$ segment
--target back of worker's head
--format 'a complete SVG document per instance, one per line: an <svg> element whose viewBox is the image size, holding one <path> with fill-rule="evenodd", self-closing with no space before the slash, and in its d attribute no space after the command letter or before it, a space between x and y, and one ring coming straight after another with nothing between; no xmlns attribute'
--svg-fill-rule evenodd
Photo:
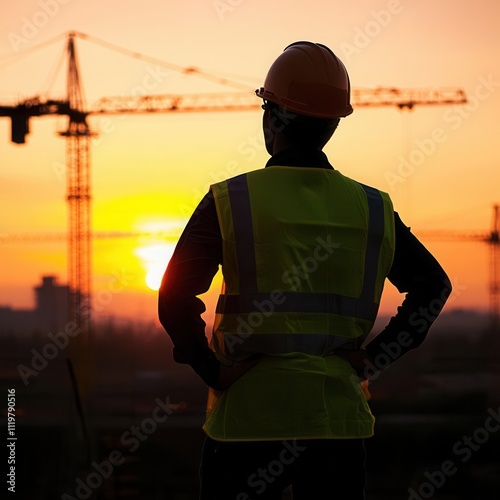
<svg viewBox="0 0 500 500"><path fill-rule="evenodd" d="M324 145L328 142L339 124L340 118L320 118L303 115L291 112L290 110L271 101L265 101L264 107L270 114L268 122L268 128L264 133L270 135L278 133L282 133L288 140L292 144L298 147L317 149L322 149Z"/></svg>
<svg viewBox="0 0 500 500"><path fill-rule="evenodd" d="M287 46L271 66L264 82L264 86L256 90L256 94L264 100L265 105L274 115L273 125L278 131L283 133L297 145L309 145L328 141L338 124L340 118L350 115L353 111L350 101L350 83L348 74L342 62L329 48L323 45L304 41L300 41Z"/></svg>

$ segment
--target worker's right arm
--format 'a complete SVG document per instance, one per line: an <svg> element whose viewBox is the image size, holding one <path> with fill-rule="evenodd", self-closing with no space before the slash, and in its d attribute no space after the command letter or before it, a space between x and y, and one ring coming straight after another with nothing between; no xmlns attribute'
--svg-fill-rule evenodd
<svg viewBox="0 0 500 500"><path fill-rule="evenodd" d="M222 260L222 243L213 196L209 192L199 204L185 228L177 244L172 257L165 272L159 292L158 311L160 321L173 342L174 347L173 355L176 362L190 365L206 384L213 387L218 383L221 369L220 363L209 346L205 333L205 323L201 316L205 311L205 304L197 296L204 293L208 290Z"/></svg>
<svg viewBox="0 0 500 500"><path fill-rule="evenodd" d="M160 321L174 344L173 357L176 362L190 365L208 386L218 390L224 390L255 365L258 361L258 355L240 362L230 365L221 364L209 346L205 333L205 323L201 316L205 311L205 304L197 296L204 293L208 290L222 260L222 239L213 196L210 191L198 205L181 236L164 275L159 292L158 312Z"/></svg>

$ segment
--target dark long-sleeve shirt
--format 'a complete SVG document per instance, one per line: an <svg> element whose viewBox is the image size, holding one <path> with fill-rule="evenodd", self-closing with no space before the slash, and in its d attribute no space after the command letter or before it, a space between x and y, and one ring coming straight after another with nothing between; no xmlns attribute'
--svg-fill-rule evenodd
<svg viewBox="0 0 500 500"><path fill-rule="evenodd" d="M208 385L215 383L219 373L219 362L210 348L205 333L205 323L200 315L206 310L203 301L197 297L208 290L222 260L222 239L213 196L210 191L198 205L181 236L165 273L159 293L159 319L174 343L174 358L177 362L190 364ZM432 324L444 305L451 291L451 284L445 272L436 260L403 223L395 211L395 256L387 279L402 293L406 293L406 297L386 327L373 338L365 347L374 362L372 369L383 369L410 350L419 346L424 340ZM324 152L287 150L274 155L266 164L266 168L275 165L324 168L332 168Z"/></svg>

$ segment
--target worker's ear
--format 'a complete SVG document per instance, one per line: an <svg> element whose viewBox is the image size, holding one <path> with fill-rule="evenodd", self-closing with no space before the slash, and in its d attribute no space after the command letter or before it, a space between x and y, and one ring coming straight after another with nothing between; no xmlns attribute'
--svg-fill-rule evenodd
<svg viewBox="0 0 500 500"><path fill-rule="evenodd" d="M272 126L274 127L277 132L282 132L287 127L291 126L292 123L297 121L299 115L290 111L286 108L282 106L276 106L271 109L272 117L270 118Z"/></svg>
<svg viewBox="0 0 500 500"><path fill-rule="evenodd" d="M273 147L276 134L272 129L270 122L270 111L266 109L264 113L263 120L263 128L264 142L266 147L266 151L271 155L273 154Z"/></svg>

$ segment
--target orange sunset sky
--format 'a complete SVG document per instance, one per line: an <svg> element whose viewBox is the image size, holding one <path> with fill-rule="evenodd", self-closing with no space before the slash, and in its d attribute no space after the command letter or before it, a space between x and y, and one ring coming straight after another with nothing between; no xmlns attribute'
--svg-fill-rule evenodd
<svg viewBox="0 0 500 500"><path fill-rule="evenodd" d="M499 142L500 80L499 53L500 3L496 0L379 0L352 2L333 0L286 1L260 0L148 0L134 1L100 0L26 0L22 2L3 2L0 11L0 105L35 96L65 98L65 33L76 31L182 67L200 67L218 76L237 79L250 91L260 86L271 63L290 42L303 39L328 44L345 63L353 87L462 88L471 102L465 106L417 107L410 113L392 107L355 109L354 114L344 120L325 150L332 164L344 174L388 192L404 222L415 230L447 230L486 233L490 228L493 203L500 203ZM89 117L90 126L100 134L91 144L92 190L92 225L94 231L170 230L171 239L118 239L93 242L93 283L97 316L133 317L156 322L156 292L147 287L146 276L155 279L165 267L181 228L212 181L263 167L268 158L263 146L260 111L238 112L103 116ZM43 274L54 274L66 282L66 247L64 241L15 243L4 241L13 235L59 233L66 231L65 174L65 143L55 134L66 127L66 117L33 118L26 145L10 144L10 120L0 118L1 261L0 306L33 307L32 288ZM146 88L148 94L230 92L238 90L121 54L79 38L75 39L88 108L101 97L132 94ZM444 266L456 288L449 307L488 309L488 246L478 243L422 240ZM381 310L390 315L402 299L388 283ZM113 280L120 280L110 301L98 301ZM33 52L28 51L52 39L57 40ZM215 292L207 295L209 308L213 304Z"/></svg>

